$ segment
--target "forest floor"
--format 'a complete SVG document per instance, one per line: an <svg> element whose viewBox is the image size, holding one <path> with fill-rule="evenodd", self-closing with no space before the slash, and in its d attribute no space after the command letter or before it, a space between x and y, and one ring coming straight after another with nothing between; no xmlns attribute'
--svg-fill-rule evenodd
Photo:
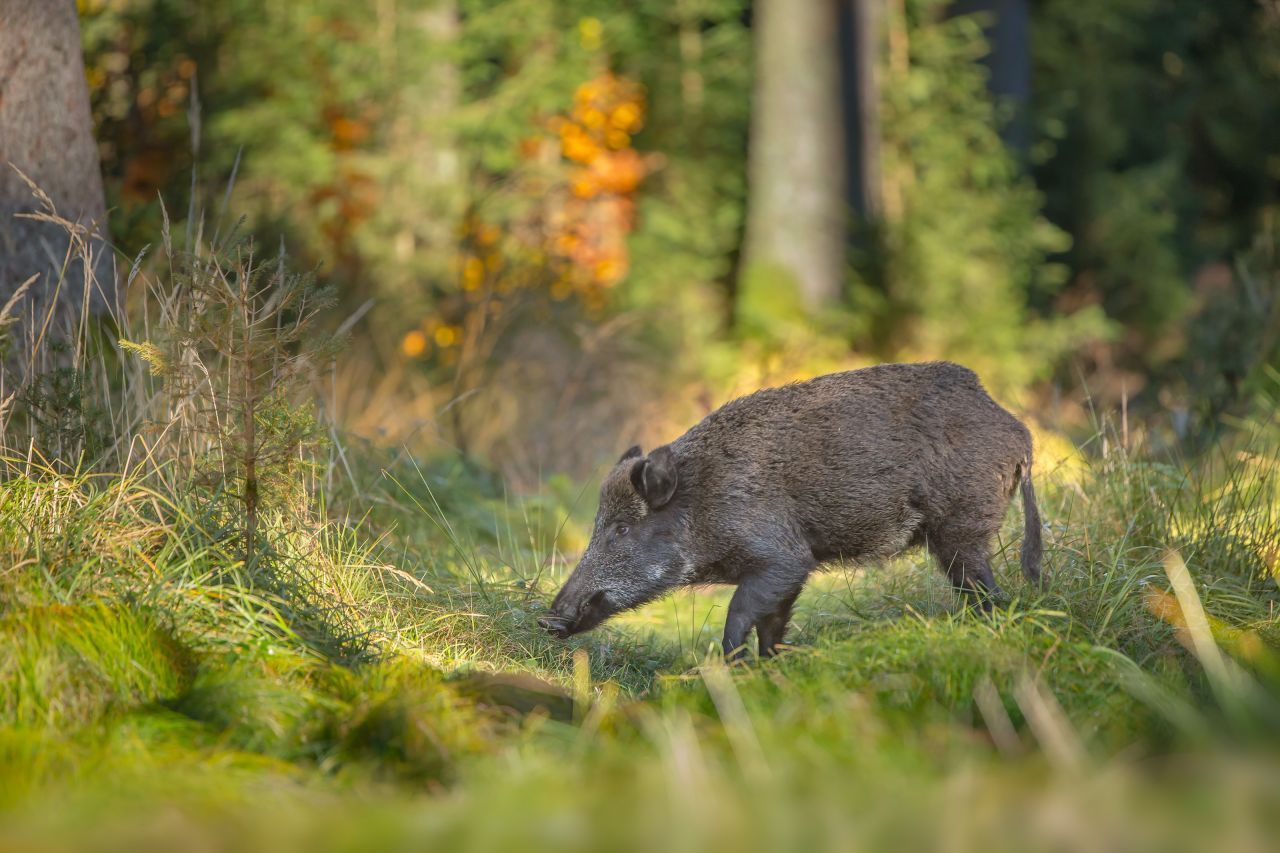
<svg viewBox="0 0 1280 853"><path fill-rule="evenodd" d="M1280 617L1275 579L1280 512L1275 476L1280 446L1265 423L1200 461L1158 461L1117 451L1041 466L1048 587L1033 591L1016 572L1021 518L1011 509L996 564L1010 602L990 617L966 611L925 554L821 574L802 595L783 656L727 668L715 651L728 592L686 590L566 643L546 636L534 621L570 568L560 555L580 548L594 503L590 489L552 481L543 494L513 500L454 460L427 466L350 450L345 481L322 488L324 511L273 519L274 555L250 571L193 499L136 479L57 474L15 459L0 486L0 839L5 849L228 849L300 847L331 849L906 849L996 850L1275 849L1280 827Z"/></svg>

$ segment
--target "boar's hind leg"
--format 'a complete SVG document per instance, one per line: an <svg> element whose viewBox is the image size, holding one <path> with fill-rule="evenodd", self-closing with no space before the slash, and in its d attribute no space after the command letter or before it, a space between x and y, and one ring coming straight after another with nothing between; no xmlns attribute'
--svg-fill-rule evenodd
<svg viewBox="0 0 1280 853"><path fill-rule="evenodd" d="M730 602L724 630L723 645L726 658L731 660L740 657L743 652L747 637L753 626L757 628L763 654L767 641L770 649L780 640L792 605L813 565L812 561L797 560L789 564L772 563L742 578Z"/></svg>
<svg viewBox="0 0 1280 853"><path fill-rule="evenodd" d="M929 540L930 549L951 581L953 586L970 600L971 605L979 607L986 612L991 612L994 599L1002 594L991 570L989 559L989 536L977 542L965 536L959 541L942 537Z"/></svg>

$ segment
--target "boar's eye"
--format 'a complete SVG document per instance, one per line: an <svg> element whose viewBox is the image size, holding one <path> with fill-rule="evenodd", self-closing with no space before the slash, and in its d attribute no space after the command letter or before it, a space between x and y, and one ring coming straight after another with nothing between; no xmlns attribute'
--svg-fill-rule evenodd
<svg viewBox="0 0 1280 853"><path fill-rule="evenodd" d="M628 534L630 529L628 525L624 524L619 524L616 528L616 535L620 536L624 536Z"/></svg>

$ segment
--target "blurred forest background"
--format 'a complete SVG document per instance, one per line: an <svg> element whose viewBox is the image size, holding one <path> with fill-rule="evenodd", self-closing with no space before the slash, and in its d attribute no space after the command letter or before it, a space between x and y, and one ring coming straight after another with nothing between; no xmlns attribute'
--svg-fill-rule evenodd
<svg viewBox="0 0 1280 853"><path fill-rule="evenodd" d="M306 1L78 0L93 120L120 267L157 238L164 204L175 223L226 208L336 289L356 339L330 389L338 420L378 443L455 447L488 459L525 486L551 470L581 475L631 440L662 441L734 393L836 367L888 360L951 358L973 366L1000 396L1068 432L1088 421L1087 407L1127 408L1161 440L1203 441L1273 381L1280 361L1280 226L1280 7L1268 0L963 0L850 0L842 3L729 0L310 0Z"/></svg>
<svg viewBox="0 0 1280 853"><path fill-rule="evenodd" d="M59 837L97 849L623 849L1274 850L1280 824L1280 0L0 0L0 846L48 850ZM991 562L1009 596L991 615L968 611L924 552L814 576L798 601L785 655L727 667L716 644L729 591L685 588L566 642L536 624L593 531L594 480L625 446L667 442L721 402L769 384L887 360L960 360L1033 429L1047 584L1035 589L1015 576L1023 518L1011 511Z"/></svg>

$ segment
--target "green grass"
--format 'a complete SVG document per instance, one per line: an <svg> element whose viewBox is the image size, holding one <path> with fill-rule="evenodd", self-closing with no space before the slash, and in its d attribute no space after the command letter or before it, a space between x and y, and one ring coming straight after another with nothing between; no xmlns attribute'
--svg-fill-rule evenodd
<svg viewBox="0 0 1280 853"><path fill-rule="evenodd" d="M1276 508L1274 438L1241 435L1231 453L1195 463L1158 463L1113 453L1075 476L1050 473L1040 487L1050 528L1047 589L1035 592L1016 575L1017 516L1010 516L997 572L1011 600L990 619L964 609L923 554L817 576L801 598L792 630L794 648L777 660L727 669L713 652L728 595L724 590L686 590L566 644L544 636L533 620L571 567L556 546L574 542L591 508L568 483L519 501L449 461L427 468L351 453L360 476L332 486L323 503L328 518L291 519L276 558L288 583L254 580L190 497L137 479L69 475L12 464L0 491L0 838L110 849L126 845L256 847L519 849L893 848L947 845L957 849L1269 848L1280 830L1275 568ZM1171 590L1170 545L1185 556L1208 635ZM480 676L480 671L531 676L558 686L564 699L531 682Z"/></svg>

